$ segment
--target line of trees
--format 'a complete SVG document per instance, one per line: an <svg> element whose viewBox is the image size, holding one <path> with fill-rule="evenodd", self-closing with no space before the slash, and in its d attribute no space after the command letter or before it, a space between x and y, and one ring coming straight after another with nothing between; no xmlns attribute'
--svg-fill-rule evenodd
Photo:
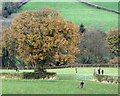
<svg viewBox="0 0 120 96"><path fill-rule="evenodd" d="M75 60L79 63L86 64L103 63L103 64L105 63L109 63L110 59L116 58L119 58L120 54L120 33L118 29L113 29L106 33L96 29L88 29L83 33L81 34L80 38L80 42L78 46L81 52L77 56L77 60ZM114 61L117 63L118 63L118 61ZM115 60L117 59L113 59Z"/></svg>
<svg viewBox="0 0 120 96"><path fill-rule="evenodd" d="M3 31L3 40L2 44L3 46L2 51L3 49L2 56L3 66L16 66L16 64L22 64L22 66L25 66L25 64L29 64L27 65L36 68L37 71L44 71L44 67L49 65L51 64L55 66L63 65L72 63L76 62L84 64L105 63L109 62L110 59L114 57L119 57L120 55L120 33L118 29L113 29L106 33L100 31L100 30L84 28L84 25L80 26L82 29L79 30L79 27L73 24L72 22L66 21L63 18L57 10L53 10L48 8L47 9L43 9L36 11L26 11L21 13L17 16L9 27ZM82 31L81 34L79 31Z"/></svg>

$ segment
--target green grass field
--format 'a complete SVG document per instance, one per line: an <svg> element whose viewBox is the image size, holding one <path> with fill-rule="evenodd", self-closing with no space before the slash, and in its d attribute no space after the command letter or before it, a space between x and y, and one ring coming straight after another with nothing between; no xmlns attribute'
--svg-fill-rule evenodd
<svg viewBox="0 0 120 96"><path fill-rule="evenodd" d="M92 3L106 8L118 11L118 2L90 2Z"/></svg>
<svg viewBox="0 0 120 96"><path fill-rule="evenodd" d="M78 73L75 73L75 68L71 68L55 69L49 69L46 71L52 72L56 72L57 74L57 80L35 80L29 79L31 80L23 79L17 79L19 80L13 79L2 79L2 92L5 94L117 94L118 92L118 85L116 84L106 83L102 83L91 81L92 79L93 81L93 72L94 68L92 67L90 68L78 68ZM116 68L104 68L106 74L117 76L118 74L118 69ZM84 89L80 89L79 86L79 82L82 80L86 81L85 82L85 87ZM0 72L14 73L16 71L14 70L1 70ZM33 72L33 70L20 70L20 72Z"/></svg>
<svg viewBox="0 0 120 96"><path fill-rule="evenodd" d="M80 25L82 23L88 28L98 28L102 30L107 32L109 30L113 28L118 28L118 14L113 13L104 11L103 10L99 10L88 6L78 2L28 2L28 3L18 10L18 12L21 12L27 10L35 10L43 8L49 8L56 9L63 15L66 20L74 22L76 25Z"/></svg>
<svg viewBox="0 0 120 96"><path fill-rule="evenodd" d="M117 94L118 92L118 85L114 84L108 84L95 82L89 81L85 81L85 87L82 89L79 88L79 82L81 81L75 80L3 80L2 83L2 93L9 94Z"/></svg>
<svg viewBox="0 0 120 96"><path fill-rule="evenodd" d="M90 68L78 68L78 73L75 72L75 68L70 68L56 69L49 69L46 71L50 72L54 72L57 73L57 78L60 80L89 80L95 78L93 76L93 72L94 68L92 67ZM118 76L118 69L116 68L104 68L104 73L107 75ZM5 72L9 73L13 73L17 71L14 70L1 70L0 72L1 72L5 73L3 72L7 73ZM35 70L20 70L20 74L22 72L32 72ZM96 70L97 72L97 67Z"/></svg>

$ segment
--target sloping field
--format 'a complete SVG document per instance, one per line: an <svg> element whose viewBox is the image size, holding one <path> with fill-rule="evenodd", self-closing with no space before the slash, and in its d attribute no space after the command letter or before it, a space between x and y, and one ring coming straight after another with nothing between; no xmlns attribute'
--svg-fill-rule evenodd
<svg viewBox="0 0 120 96"><path fill-rule="evenodd" d="M104 11L102 10L96 9L80 3L81 2L28 2L28 3L18 10L18 12L21 12L27 10L37 10L43 8L49 8L56 9L63 15L66 20L71 21L78 25L82 24L81 23L85 25L86 27L91 28L98 28L106 32L111 29L113 28L117 28L118 26L118 14L113 13Z"/></svg>
<svg viewBox="0 0 120 96"><path fill-rule="evenodd" d="M118 11L118 6L119 8L118 3L119 2L90 2L93 4L104 7L110 9Z"/></svg>

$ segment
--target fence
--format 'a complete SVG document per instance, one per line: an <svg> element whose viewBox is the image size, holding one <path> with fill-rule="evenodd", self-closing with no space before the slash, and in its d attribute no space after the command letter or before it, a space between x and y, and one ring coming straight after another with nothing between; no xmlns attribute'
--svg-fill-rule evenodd
<svg viewBox="0 0 120 96"><path fill-rule="evenodd" d="M69 65L64 65L52 67L50 68L56 68L54 69L59 68L68 68L81 67L120 67L120 64L67 64Z"/></svg>
<svg viewBox="0 0 120 96"><path fill-rule="evenodd" d="M79 0L78 1L80 2L87 5L98 9L105 10L106 11L115 13L120 14L120 12L115 10L110 9L102 7L103 6L98 6L94 4L91 4L91 3Z"/></svg>
<svg viewBox="0 0 120 96"><path fill-rule="evenodd" d="M45 67L48 69L52 69L63 68L69 68L82 67L111 67L115 68L120 67L120 64L67 64L69 65L64 65L56 66L52 67L54 66ZM15 69L15 67L0 67L0 69ZM26 69L22 67L23 68L18 68L21 69ZM30 69L34 69L32 68L27 68Z"/></svg>

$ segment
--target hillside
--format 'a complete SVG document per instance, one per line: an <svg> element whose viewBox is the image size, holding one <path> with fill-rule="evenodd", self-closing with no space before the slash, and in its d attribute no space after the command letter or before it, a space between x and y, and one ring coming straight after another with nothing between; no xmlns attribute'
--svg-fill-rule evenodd
<svg viewBox="0 0 120 96"><path fill-rule="evenodd" d="M48 7L53 9L57 9L64 17L66 20L71 21L78 25L80 25L82 22L86 27L91 28L97 28L102 29L102 30L107 32L109 30L113 28L117 28L118 26L118 14L112 13L90 7L79 2L32 2L32 0L29 2L17 11L20 12L27 10L35 10L43 8L48 8ZM108 4L112 5L112 3L107 4L110 5Z"/></svg>
<svg viewBox="0 0 120 96"><path fill-rule="evenodd" d="M104 7L110 9L118 11L118 6L119 8L118 3L119 2L92 2L93 4Z"/></svg>

